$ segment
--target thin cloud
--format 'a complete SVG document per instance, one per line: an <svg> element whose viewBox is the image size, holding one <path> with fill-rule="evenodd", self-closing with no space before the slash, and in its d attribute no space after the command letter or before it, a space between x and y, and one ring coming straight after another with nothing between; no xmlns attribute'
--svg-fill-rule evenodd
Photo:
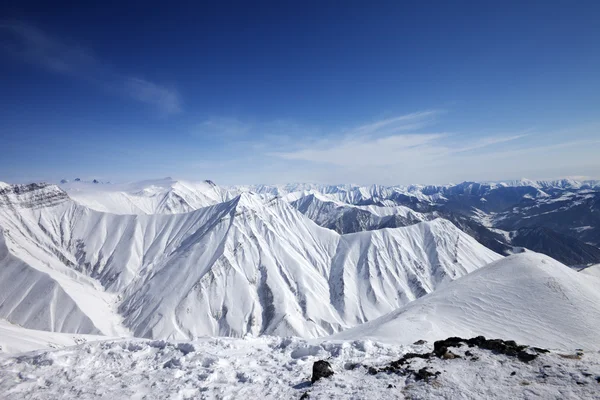
<svg viewBox="0 0 600 400"><path fill-rule="evenodd" d="M432 133L428 134L405 134L373 139L367 138L344 140L340 143L326 148L315 147L302 149L291 152L276 152L270 154L284 159L305 161L354 167L359 166L387 166L405 163L420 157L436 157L447 152L446 148L437 145L436 142L448 135L442 133Z"/></svg>
<svg viewBox="0 0 600 400"><path fill-rule="evenodd" d="M375 122L352 129L342 136L334 135L330 138L312 142L307 144L303 142L298 144L298 148L292 150L271 152L270 155L284 159L336 165L343 167L357 167L410 166L420 162L438 162L454 154L489 147L516 140L526 137L528 133L485 137L469 143L465 143L465 138L447 133L403 133L403 131L412 131L411 126L417 125L416 131L432 123L432 119L438 115L440 111L424 111L399 116ZM450 139L454 139L454 144Z"/></svg>
<svg viewBox="0 0 600 400"><path fill-rule="evenodd" d="M181 111L181 103L179 95L175 90L166 88L146 80L138 78L125 78L124 91L132 98L145 103L153 105L168 113L176 113Z"/></svg>
<svg viewBox="0 0 600 400"><path fill-rule="evenodd" d="M163 112L169 114L181 111L181 98L177 91L140 78L132 77L115 71L103 63L91 50L55 37L28 23L17 21L1 21L0 26L0 46L5 52L22 61L42 67L52 72L85 80L96 83L108 90L116 92L140 102L154 106Z"/></svg>
<svg viewBox="0 0 600 400"><path fill-rule="evenodd" d="M390 135L397 132L413 130L413 131L421 129L433 123L435 119L441 112L440 110L427 110L425 111L417 112L394 117L369 123L350 130L349 135L354 135L358 136L367 135Z"/></svg>
<svg viewBox="0 0 600 400"><path fill-rule="evenodd" d="M244 122L236 118L220 117L211 117L201 122L193 131L194 136L200 136L207 137L205 136L224 138L237 138L246 135L254 129L254 124L248 122Z"/></svg>
<svg viewBox="0 0 600 400"><path fill-rule="evenodd" d="M494 136L485 138L478 140L474 143L465 147L454 150L455 153L465 152L499 144L510 142L527 137L530 134L526 133L513 135L503 136Z"/></svg>

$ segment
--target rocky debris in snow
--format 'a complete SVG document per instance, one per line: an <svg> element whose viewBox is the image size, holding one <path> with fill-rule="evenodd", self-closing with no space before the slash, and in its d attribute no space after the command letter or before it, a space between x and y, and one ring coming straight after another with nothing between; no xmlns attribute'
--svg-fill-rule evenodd
<svg viewBox="0 0 600 400"><path fill-rule="evenodd" d="M313 365L313 372L311 382L314 383L318 380L322 378L326 378L332 376L334 372L329 362L322 360L317 360Z"/></svg>
<svg viewBox="0 0 600 400"><path fill-rule="evenodd" d="M415 381L423 380L428 381L431 379L436 377L442 373L438 371L434 373L429 372L426 367L424 367L415 372L413 372Z"/></svg>
<svg viewBox="0 0 600 400"><path fill-rule="evenodd" d="M442 373L440 371L432 372L425 367L418 369L413 368L412 361L416 359L423 359L427 363L436 358L447 360L463 359L463 357L449 350L449 348L459 348L466 344L471 348L477 347L484 350L488 350L497 355L504 355L510 357L515 357L522 362L527 363L536 359L539 354L548 353L549 351L541 348L518 345L515 341L498 339L487 339L483 336L479 336L474 338L468 339L457 337L452 337L434 342L434 347L432 352L428 353L407 353L397 360L390 363L386 366L378 368L371 366L366 366L368 375L376 375L381 372L397 374L403 376L412 376L415 381L423 380L428 382ZM464 357L470 357L470 361L479 361L479 357L474 355L471 350L464 351ZM560 357L570 359L580 359L579 352L575 356L559 354Z"/></svg>
<svg viewBox="0 0 600 400"><path fill-rule="evenodd" d="M427 342L428 341L424 340L420 339L422 340L418 340L412 344L416 345L423 345L427 343Z"/></svg>
<svg viewBox="0 0 600 400"><path fill-rule="evenodd" d="M434 347L433 354L438 357L446 359L451 359L456 357L448 351L448 347L461 347L464 343L471 347L478 347L482 349L490 350L496 354L503 354L512 357L517 357L520 361L527 362L534 360L538 354L548 352L548 350L535 347L530 348L529 346L519 345L514 341L510 340L505 341L500 339L487 339L482 336L469 339L465 339L458 337L451 337L447 339L434 342Z"/></svg>

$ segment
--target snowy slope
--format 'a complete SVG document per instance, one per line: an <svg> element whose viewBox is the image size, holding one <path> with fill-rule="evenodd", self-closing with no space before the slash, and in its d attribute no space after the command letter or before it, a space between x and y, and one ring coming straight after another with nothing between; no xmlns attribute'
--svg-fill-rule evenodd
<svg viewBox="0 0 600 400"><path fill-rule="evenodd" d="M155 180L150 180L126 184L99 184L84 182L70 182L61 184L61 188L67 192L72 199L92 209L117 214L166 214L183 213L219 203L232 198L230 194L210 181L197 182L177 181L170 178Z"/></svg>
<svg viewBox="0 0 600 400"><path fill-rule="evenodd" d="M5 188L0 198L0 225L6 246L8 263L17 258L22 276L41 275L59 296L34 297L35 306L19 304L30 292L27 285L17 285L0 305L0 316L24 326L63 332L98 333L119 337L130 332L141 337L186 339L209 335L235 336L269 334L315 337L330 334L380 316L498 258L497 254L490 251L446 221L440 219L407 227L344 235L319 227L284 201L244 193L231 200L188 213L169 215L117 215L95 211L74 202L55 186L29 185ZM41 325L39 315L52 315L53 310L80 309L68 314L69 322L58 324L52 319ZM15 278L11 277L0 283L8 287ZM23 311L34 309L43 310L35 314Z"/></svg>
<svg viewBox="0 0 600 400"><path fill-rule="evenodd" d="M381 318L333 336L334 339L367 338L392 343L411 343L419 339L438 340L450 336L471 337L479 335L515 340L520 343L552 348L570 349L575 348L600 350L600 342L597 335L600 324L600 293L596 282L544 255L528 252L499 260Z"/></svg>
<svg viewBox="0 0 600 400"><path fill-rule="evenodd" d="M586 275L595 277L600 278L600 264L597 264L583 269L579 271L581 273Z"/></svg>
<svg viewBox="0 0 600 400"><path fill-rule="evenodd" d="M10 323L5 320L0 319L0 354L14 354L44 349L55 349L73 346L91 341L108 340L107 336L86 335L59 333L37 330L27 329Z"/></svg>

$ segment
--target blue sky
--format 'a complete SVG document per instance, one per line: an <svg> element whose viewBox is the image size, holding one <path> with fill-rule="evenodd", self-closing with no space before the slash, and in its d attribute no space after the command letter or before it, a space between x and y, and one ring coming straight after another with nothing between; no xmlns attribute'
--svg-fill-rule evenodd
<svg viewBox="0 0 600 400"><path fill-rule="evenodd" d="M11 1L0 4L0 180L12 182L82 178L121 181L167 176L189 179L211 179L221 184L277 183L297 181L399 184L456 182L465 180L538 179L572 176L600 178L600 3L595 1L463 2L221 2L218 6L205 1L178 7L170 3L86 4Z"/></svg>

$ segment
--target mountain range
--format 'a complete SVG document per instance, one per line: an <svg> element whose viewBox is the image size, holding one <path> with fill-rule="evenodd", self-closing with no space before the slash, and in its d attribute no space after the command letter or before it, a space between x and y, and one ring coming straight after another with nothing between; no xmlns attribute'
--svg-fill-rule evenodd
<svg viewBox="0 0 600 400"><path fill-rule="evenodd" d="M185 340L204 336L287 335L314 338L339 333L391 313L504 256L532 249L577 269L600 262L600 250L597 241L600 188L598 182L552 181L420 186L293 185L220 187L209 181L194 183L169 178L126 184L75 181L59 184L0 185L0 318L27 328L56 332Z"/></svg>

